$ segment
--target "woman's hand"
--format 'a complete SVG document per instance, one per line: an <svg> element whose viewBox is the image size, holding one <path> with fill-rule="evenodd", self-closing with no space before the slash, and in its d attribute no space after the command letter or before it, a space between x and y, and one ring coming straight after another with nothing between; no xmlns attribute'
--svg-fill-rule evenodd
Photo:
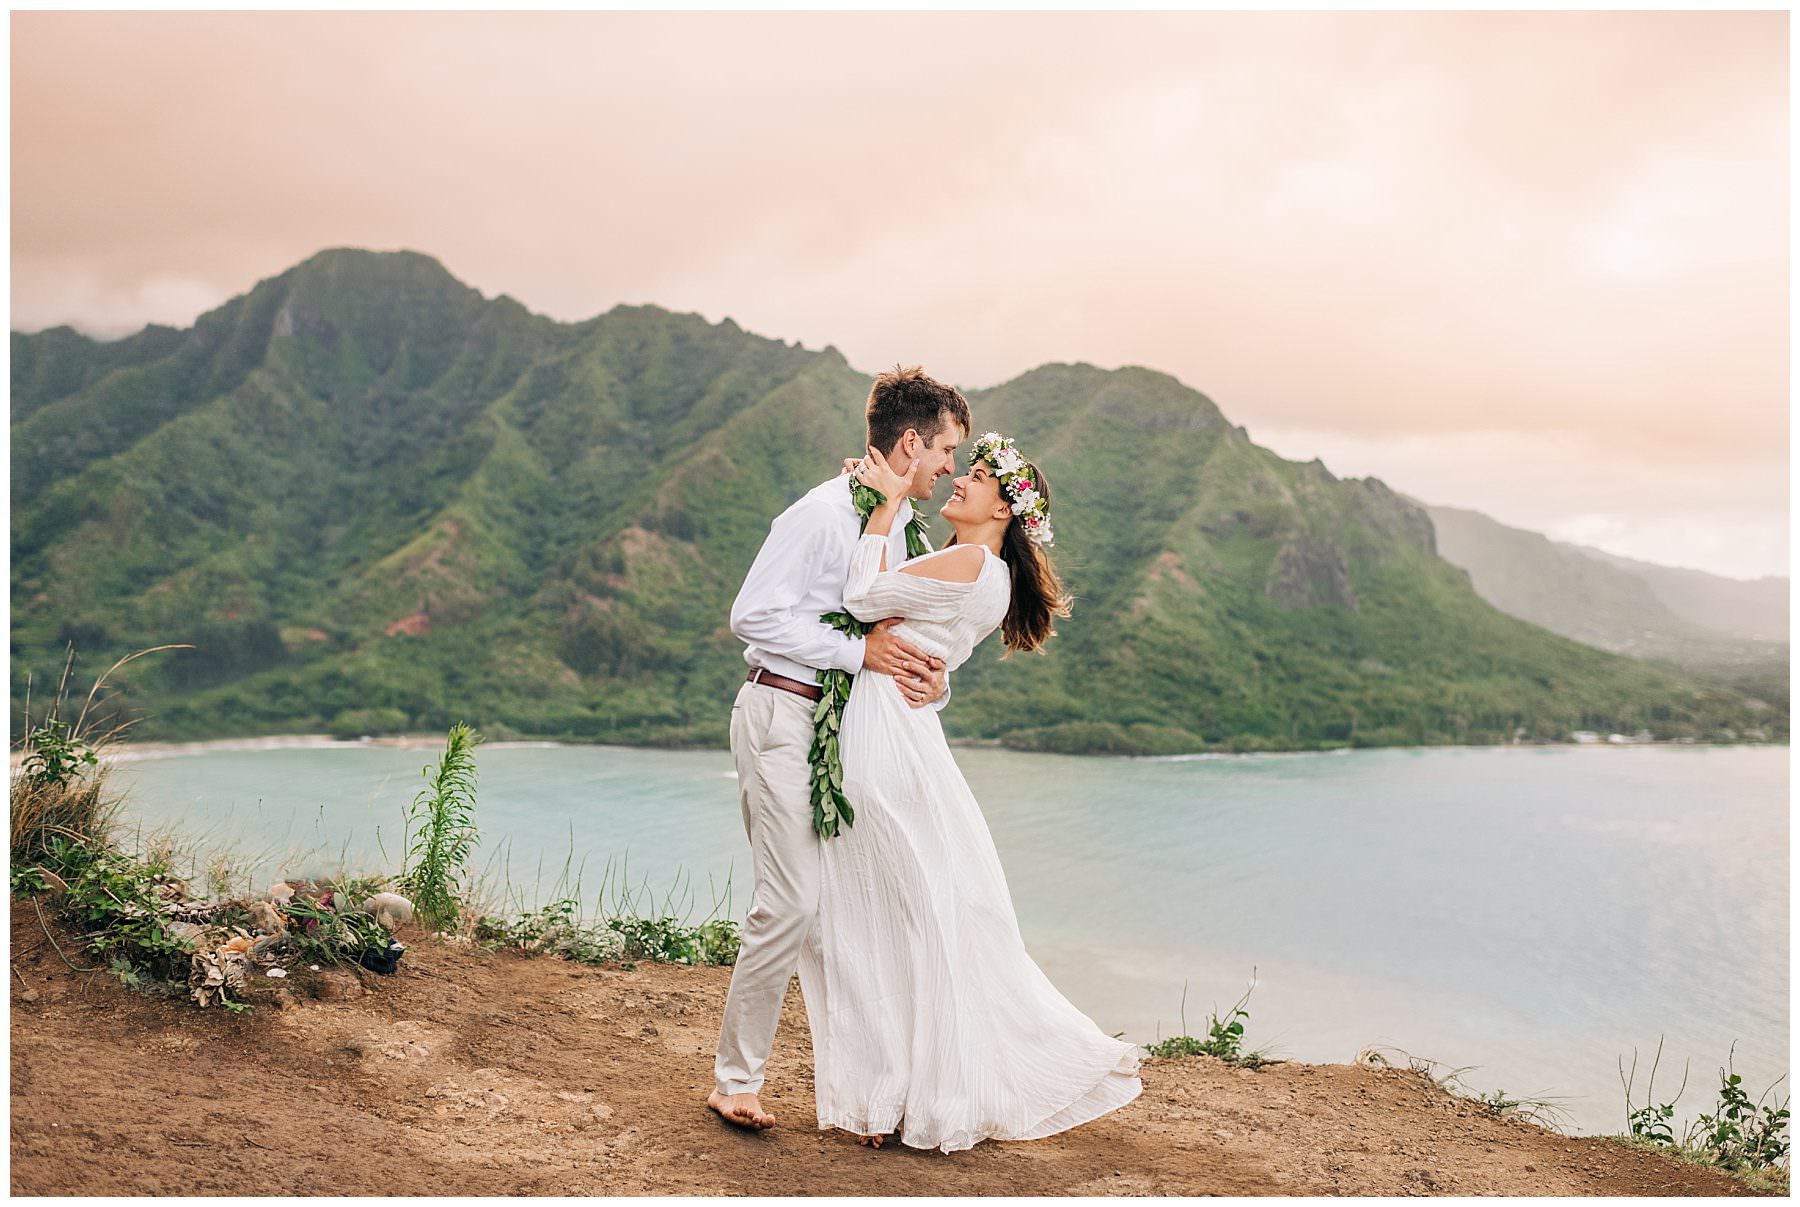
<svg viewBox="0 0 1800 1207"><path fill-rule="evenodd" d="M919 464L918 459L914 458L904 475L895 471L880 452L871 446L854 471L854 475L862 484L882 493L888 502L896 505L905 494L910 481L910 474Z"/></svg>

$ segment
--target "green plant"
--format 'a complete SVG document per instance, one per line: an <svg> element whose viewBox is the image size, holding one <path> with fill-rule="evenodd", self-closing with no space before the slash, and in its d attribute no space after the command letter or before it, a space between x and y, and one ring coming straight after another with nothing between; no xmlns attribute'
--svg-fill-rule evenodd
<svg viewBox="0 0 1800 1207"><path fill-rule="evenodd" d="M421 921L437 930L455 924L468 878L466 862L479 836L473 822L475 766L473 751L481 739L468 725L459 723L449 730L444 752L436 765L422 769L427 785L416 795L406 818L410 846L407 866L399 880L400 891L412 899Z"/></svg>
<svg viewBox="0 0 1800 1207"><path fill-rule="evenodd" d="M354 964L365 951L385 949L389 941L389 935L372 916L350 909L338 910L325 908L315 902L294 897L281 906L282 912L295 923L289 930L289 941L302 959L313 962L337 964ZM334 889L334 903L339 895Z"/></svg>
<svg viewBox="0 0 1800 1207"><path fill-rule="evenodd" d="M167 874L117 850L89 840L76 840L57 835L50 837L43 864L34 869L29 883L43 886L51 875L63 886L56 909L63 922L82 935L86 948L101 958L116 975L121 963L137 974L161 981L185 979L193 942L174 929L165 905L180 885Z"/></svg>
<svg viewBox="0 0 1800 1207"><path fill-rule="evenodd" d="M614 917L605 920L606 927L620 937L623 956L628 959L646 959L659 962L692 965L734 963L740 939L735 924L720 919L691 927L675 917Z"/></svg>
<svg viewBox="0 0 1800 1207"><path fill-rule="evenodd" d="M1663 1043L1659 1036L1656 1061L1652 1064L1650 1088L1641 1107L1631 1099L1637 1061L1634 1048L1631 1075L1627 1075L1620 1057L1621 1081L1625 1085L1627 1133L1615 1138L1624 1143L1658 1149L1678 1157L1731 1172L1754 1189L1786 1192L1790 1150L1788 1098L1774 1105L1766 1101L1785 1076L1779 1077L1752 1103L1732 1065L1735 1040L1722 1070L1716 1108L1700 1113L1679 1137L1674 1132L1674 1107L1687 1083L1686 1068L1681 1088L1671 1102L1658 1103L1652 1090Z"/></svg>
<svg viewBox="0 0 1800 1207"><path fill-rule="evenodd" d="M684 890L680 875L660 903L650 900L648 886L632 891L624 873L609 905L605 885L612 879L610 862L599 896L601 916L590 922L581 917L578 885L575 892L562 892L569 869L558 882L558 896L552 903L507 917L485 916L477 923L476 938L490 945L559 956L579 962L596 964L618 961L629 970L637 959L692 965L728 965L734 963L740 942L737 925L719 913L729 905L730 879L726 881L722 896L715 894L713 908L697 922L691 920L691 886Z"/></svg>
<svg viewBox="0 0 1800 1207"><path fill-rule="evenodd" d="M1660 1037L1649 1075L1645 1101L1642 1106L1634 1106L1632 1099L1632 1088L1637 1067L1637 1050L1633 1048L1633 1062L1629 1074L1625 1071L1622 1055L1619 1059L1619 1070L1626 1097L1626 1116L1629 1135L1655 1145L1673 1146L1677 1143L1673 1131L1674 1108L1687 1084L1688 1067L1685 1063L1683 1081L1674 1099L1666 1103L1655 1103L1654 1098L1654 1078L1660 1062L1664 1039Z"/></svg>
<svg viewBox="0 0 1800 1207"><path fill-rule="evenodd" d="M95 701L112 672L147 653L185 647L168 645L141 650L121 658L95 679L73 724L64 718L64 701L75 652L72 644L67 648L63 669L49 707L39 723L31 724L31 678L27 675L23 708L25 722L19 742L20 764L9 781L11 861L15 869L40 862L53 836L105 845L120 801L106 790L107 768L98 755L136 721L128 720L101 731Z"/></svg>
<svg viewBox="0 0 1800 1207"><path fill-rule="evenodd" d="M532 953L558 955L576 962L596 964L618 959L624 947L616 933L583 924L579 919L579 902L571 897L563 897L536 910L523 913L511 919L483 918L477 928L477 937L493 945L513 948Z"/></svg>
<svg viewBox="0 0 1800 1207"><path fill-rule="evenodd" d="M1185 1008L1187 985L1184 981L1181 1009L1182 1034L1144 1045L1145 1050L1153 1057L1176 1057L1194 1055L1208 1055L1227 1062L1253 1068L1270 1062L1266 1049L1257 1049L1247 1053L1242 1051L1242 1042L1249 1013L1244 1007L1255 987L1255 970L1253 966L1252 980L1244 994L1225 1015L1221 1016L1216 1009L1209 1013L1206 1038L1201 1039L1186 1033Z"/></svg>
<svg viewBox="0 0 1800 1207"><path fill-rule="evenodd" d="M1788 1129L1789 1111L1785 1098L1779 1107L1763 1105L1763 1101L1783 1079L1779 1079L1753 1104L1742 1086L1742 1077L1731 1070L1732 1056L1728 1053L1728 1066L1720 1070L1721 1082L1717 1110L1698 1116L1689 1142L1704 1152L1710 1160L1726 1168L1764 1168L1780 1161L1789 1153Z"/></svg>
<svg viewBox="0 0 1800 1207"><path fill-rule="evenodd" d="M143 978L129 960L121 956L114 956L111 961L107 970L127 988L138 989L143 987Z"/></svg>
<svg viewBox="0 0 1800 1207"><path fill-rule="evenodd" d="M1672 1118L1675 1112L1673 1103L1655 1105L1648 1104L1628 1113L1629 1132L1632 1136L1660 1145L1674 1145Z"/></svg>
<svg viewBox="0 0 1800 1207"><path fill-rule="evenodd" d="M72 735L69 723L58 717L52 716L30 732L26 740L27 753L21 765L21 773L33 786L64 788L79 775L82 767L97 765L98 759L93 749L79 737Z"/></svg>

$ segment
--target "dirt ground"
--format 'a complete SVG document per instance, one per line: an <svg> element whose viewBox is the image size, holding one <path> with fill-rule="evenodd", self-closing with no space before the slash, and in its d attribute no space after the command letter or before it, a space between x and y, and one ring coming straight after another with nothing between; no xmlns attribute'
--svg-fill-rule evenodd
<svg viewBox="0 0 1800 1207"><path fill-rule="evenodd" d="M1571 1138L1493 1115L1409 1070L1284 1063L1249 1072L1206 1057L1145 1061L1143 1096L1121 1110L1051 1139L987 1143L950 1155L892 1145L877 1152L815 1125L807 1029L797 989L791 992L769 1068L768 1105L779 1125L759 1135L727 1126L703 1106L729 969L641 965L630 971L473 950L412 935L398 975L300 973L284 983L258 978L254 1011L239 1015L130 992L104 973L72 974L50 947L29 904L17 903L11 928L12 1193L29 1195L864 1194L983 1195L1738 1195L1748 1191L1726 1175L1594 1138ZM85 963L53 928L74 963Z"/></svg>

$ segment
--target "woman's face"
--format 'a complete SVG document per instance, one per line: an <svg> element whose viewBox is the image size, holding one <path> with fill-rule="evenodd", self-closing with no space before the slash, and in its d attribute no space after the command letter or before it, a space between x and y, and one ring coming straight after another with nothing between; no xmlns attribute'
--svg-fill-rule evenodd
<svg viewBox="0 0 1800 1207"><path fill-rule="evenodd" d="M1010 504L1005 501L998 479L993 469L985 461L975 460L967 472L953 479L953 492L941 511L942 517L953 522L980 523L990 518L1006 519L1011 517Z"/></svg>

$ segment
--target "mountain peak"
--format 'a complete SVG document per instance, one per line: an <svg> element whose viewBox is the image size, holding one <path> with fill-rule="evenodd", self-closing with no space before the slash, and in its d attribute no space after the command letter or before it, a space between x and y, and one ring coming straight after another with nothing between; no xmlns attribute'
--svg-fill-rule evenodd
<svg viewBox="0 0 1800 1207"><path fill-rule="evenodd" d="M400 266L416 270L430 271L447 277L452 276L440 260L429 254L408 249L378 250L345 245L321 249L293 266L293 271L353 271Z"/></svg>

